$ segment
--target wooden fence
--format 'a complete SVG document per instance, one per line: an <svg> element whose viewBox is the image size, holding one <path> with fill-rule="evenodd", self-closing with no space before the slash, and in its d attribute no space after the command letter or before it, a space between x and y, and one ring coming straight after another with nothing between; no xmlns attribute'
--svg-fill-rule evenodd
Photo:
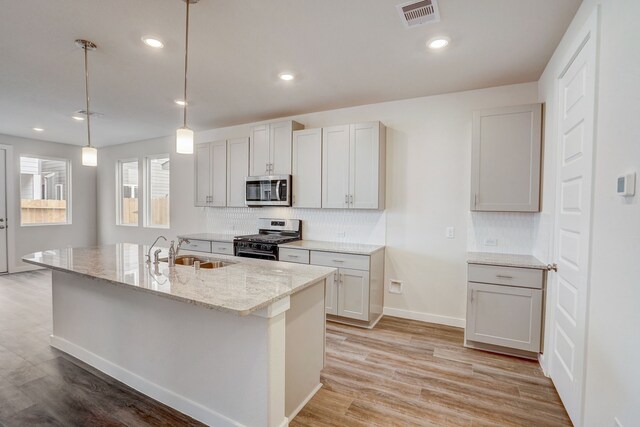
<svg viewBox="0 0 640 427"><path fill-rule="evenodd" d="M36 224L59 223L67 223L67 204L65 200L45 200L21 199L21 224Z"/></svg>
<svg viewBox="0 0 640 427"><path fill-rule="evenodd" d="M170 198L155 198L151 200L151 211L152 215L151 220L152 225L160 225L169 226L169 214ZM139 203L137 198L124 198L122 205L122 224L138 224Z"/></svg>

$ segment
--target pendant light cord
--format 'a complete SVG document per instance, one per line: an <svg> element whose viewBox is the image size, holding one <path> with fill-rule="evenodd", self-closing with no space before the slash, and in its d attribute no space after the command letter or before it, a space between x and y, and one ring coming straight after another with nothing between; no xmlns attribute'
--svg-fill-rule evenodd
<svg viewBox="0 0 640 427"><path fill-rule="evenodd" d="M184 96L183 123L183 127L187 128L187 80L188 58L188 51L189 25L189 12L190 0L185 0L186 4L186 24L185 26L186 30L185 43L185 52L184 75Z"/></svg>
<svg viewBox="0 0 640 427"><path fill-rule="evenodd" d="M86 40L83 44L84 53L85 75L85 82L86 104L86 111L87 129L87 133L88 147L91 147L90 119L89 100L89 94L88 79L89 75L88 68L88 46Z"/></svg>

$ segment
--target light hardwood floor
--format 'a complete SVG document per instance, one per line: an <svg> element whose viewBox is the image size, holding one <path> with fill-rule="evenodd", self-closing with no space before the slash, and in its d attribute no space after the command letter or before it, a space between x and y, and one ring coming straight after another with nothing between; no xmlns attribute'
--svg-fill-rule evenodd
<svg viewBox="0 0 640 427"><path fill-rule="evenodd" d="M328 323L326 364L321 379L324 386L291 423L292 427L313 426L571 426L570 421L550 380L544 376L537 362L463 348L463 329L385 316L372 331L333 323Z"/></svg>
<svg viewBox="0 0 640 427"><path fill-rule="evenodd" d="M461 329L386 317L371 331L332 323L328 324L326 366L322 374L323 388L291 423L291 427L310 426L560 426L571 425L550 380L544 377L537 363L463 348ZM51 274L45 270L0 277L0 427L36 425L73 426L169 426L202 425L192 419L145 396L73 358L49 347L47 338L51 332Z"/></svg>

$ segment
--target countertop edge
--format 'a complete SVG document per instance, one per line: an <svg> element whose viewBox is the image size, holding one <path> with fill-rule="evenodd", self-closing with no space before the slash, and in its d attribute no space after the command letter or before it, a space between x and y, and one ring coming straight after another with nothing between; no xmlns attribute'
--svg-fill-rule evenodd
<svg viewBox="0 0 640 427"><path fill-rule="evenodd" d="M498 266L522 268L541 270L547 270L547 264L543 263L533 255L513 254L490 253L467 252L467 264L489 265ZM512 259L508 259L508 257L529 257L531 262L521 261L517 261ZM502 256L506 258L499 260L497 259L480 259L481 256L498 257Z"/></svg>
<svg viewBox="0 0 640 427"><path fill-rule="evenodd" d="M336 248L312 248L302 247L294 243L298 242L300 241L295 242L286 243L278 245L279 248L314 251L323 252L333 252L357 255L369 256L374 254L385 249L386 245L369 245L376 248L369 251L361 251L344 249ZM334 244L334 242L326 242L329 244Z"/></svg>
<svg viewBox="0 0 640 427"><path fill-rule="evenodd" d="M325 279L335 272L333 271L317 278L279 296L247 309L237 310L220 305L209 304L204 302L156 291L152 289L130 285L129 284L104 278L87 273L71 270L24 258L20 258L24 262L30 264L65 273L76 275L90 279L104 282L136 291L146 293L157 296L209 309L228 313L240 316L248 316L280 300L290 296L311 286L321 280Z"/></svg>

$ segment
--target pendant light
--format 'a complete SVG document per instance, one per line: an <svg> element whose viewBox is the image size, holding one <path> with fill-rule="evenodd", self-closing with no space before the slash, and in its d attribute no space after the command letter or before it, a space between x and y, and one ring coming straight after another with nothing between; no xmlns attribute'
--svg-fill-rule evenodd
<svg viewBox="0 0 640 427"><path fill-rule="evenodd" d="M91 111L89 107L88 70L88 50L94 50L97 48L96 44L87 40L79 39L75 41L76 45L80 47L84 50L85 87L86 101L86 111L85 109L87 126L87 146L82 148L82 165L87 166L97 166L97 149L91 145L91 136L90 123Z"/></svg>
<svg viewBox="0 0 640 427"><path fill-rule="evenodd" d="M195 4L199 0L183 0L186 4L186 14L185 37L185 49L184 72L184 95L183 100L185 101L183 107L183 126L176 131L176 152L180 154L192 154L194 150L194 131L187 127L187 109L188 105L187 98L187 78L188 56L189 15L189 7L191 3Z"/></svg>

